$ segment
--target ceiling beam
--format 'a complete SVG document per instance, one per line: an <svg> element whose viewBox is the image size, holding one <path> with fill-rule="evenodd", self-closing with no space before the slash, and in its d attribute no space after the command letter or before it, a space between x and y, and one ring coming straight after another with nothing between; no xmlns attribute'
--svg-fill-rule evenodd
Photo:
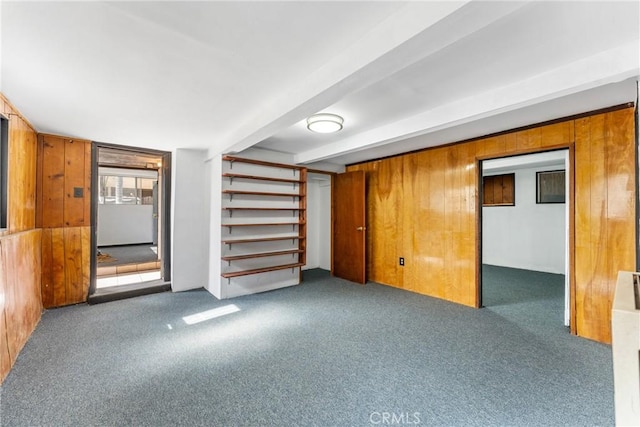
<svg viewBox="0 0 640 427"><path fill-rule="evenodd" d="M388 144L401 140L442 130L545 102L605 85L640 76L640 60L636 42L631 42L570 63L526 79L489 91L472 95L395 122L332 143L321 147L303 152L295 156L296 163L302 164L331 159L342 155Z"/></svg>
<svg viewBox="0 0 640 427"><path fill-rule="evenodd" d="M289 91L269 105L248 113L249 120L240 127L222 137L222 144L215 145L224 147L223 152L228 153L240 152L334 103L349 94L373 84L499 20L524 6L529 2L462 2L410 2L371 31L354 45L347 47L331 61L297 84L293 84ZM219 153L212 146L210 157Z"/></svg>

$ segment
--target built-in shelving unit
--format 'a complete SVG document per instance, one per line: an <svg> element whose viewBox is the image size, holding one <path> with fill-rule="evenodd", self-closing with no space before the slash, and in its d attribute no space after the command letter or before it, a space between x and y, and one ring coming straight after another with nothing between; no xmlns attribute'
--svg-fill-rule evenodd
<svg viewBox="0 0 640 427"><path fill-rule="evenodd" d="M222 194L221 285L225 287L225 296L229 297L265 291L298 284L301 277L301 268L306 262L306 168L302 167L224 155L222 169Z"/></svg>

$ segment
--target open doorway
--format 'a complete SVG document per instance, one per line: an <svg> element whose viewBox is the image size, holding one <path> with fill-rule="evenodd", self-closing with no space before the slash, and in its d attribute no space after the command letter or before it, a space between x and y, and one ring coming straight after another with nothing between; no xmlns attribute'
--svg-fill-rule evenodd
<svg viewBox="0 0 640 427"><path fill-rule="evenodd" d="M100 302L170 289L170 265L168 240L170 173L170 153L98 144L94 144L92 215L94 225L92 246L93 258L89 302Z"/></svg>
<svg viewBox="0 0 640 427"><path fill-rule="evenodd" d="M482 179L481 194L482 205L481 224L481 305L506 316L513 316L515 321L540 327L561 328L567 333L570 320L569 227L570 194L569 189L569 149L486 160L481 162Z"/></svg>
<svg viewBox="0 0 640 427"><path fill-rule="evenodd" d="M306 214L307 229L306 264L303 268L303 278L308 274L312 274L309 270L314 270L313 274L315 274L320 270L331 271L331 186L333 174L329 172L310 170L307 175L307 207Z"/></svg>

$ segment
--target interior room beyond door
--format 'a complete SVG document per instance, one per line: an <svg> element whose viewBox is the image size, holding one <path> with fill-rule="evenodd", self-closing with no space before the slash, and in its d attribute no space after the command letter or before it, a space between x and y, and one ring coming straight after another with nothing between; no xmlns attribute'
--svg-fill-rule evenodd
<svg viewBox="0 0 640 427"><path fill-rule="evenodd" d="M569 215L571 200L569 196L569 150L553 151L482 161L483 183L482 230L481 289L482 305L505 316L512 316L525 324L531 322L553 329L569 326L570 308L569 233L570 224ZM516 181L508 188L515 193L508 203L497 203L485 193L494 191L488 184L504 176ZM541 177L552 176L561 180L550 187L545 185ZM543 190L547 192L553 190L554 194L543 194Z"/></svg>
<svg viewBox="0 0 640 427"><path fill-rule="evenodd" d="M164 239L164 232L161 226L163 207L166 203L163 184L166 180L163 164L166 154L109 146L97 146L96 165L97 171L95 199L96 222L94 238L95 252L95 272L90 291L90 296L135 292L165 284L164 256L167 252L163 245Z"/></svg>

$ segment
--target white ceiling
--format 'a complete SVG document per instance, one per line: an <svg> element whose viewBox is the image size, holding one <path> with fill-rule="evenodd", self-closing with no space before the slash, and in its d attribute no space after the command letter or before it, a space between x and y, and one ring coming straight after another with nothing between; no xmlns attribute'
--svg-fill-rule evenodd
<svg viewBox="0 0 640 427"><path fill-rule="evenodd" d="M1 1L0 89L39 131L118 144L166 150L181 148L207 149L210 154L241 151L252 146L289 153L294 161L313 165L323 161L346 164L467 138L636 100L636 82L640 73L640 2L564 2L542 1L530 2L381 2L377 1L269 2L231 2L209 1L183 2L23 2ZM321 110L344 115L345 129L333 135L312 134L304 127L304 117Z"/></svg>
<svg viewBox="0 0 640 427"><path fill-rule="evenodd" d="M552 167L553 169L564 170L568 156L568 149L522 155L486 160L482 161L482 169L483 175L493 175L507 172L511 172L522 169L537 168L548 168Z"/></svg>

